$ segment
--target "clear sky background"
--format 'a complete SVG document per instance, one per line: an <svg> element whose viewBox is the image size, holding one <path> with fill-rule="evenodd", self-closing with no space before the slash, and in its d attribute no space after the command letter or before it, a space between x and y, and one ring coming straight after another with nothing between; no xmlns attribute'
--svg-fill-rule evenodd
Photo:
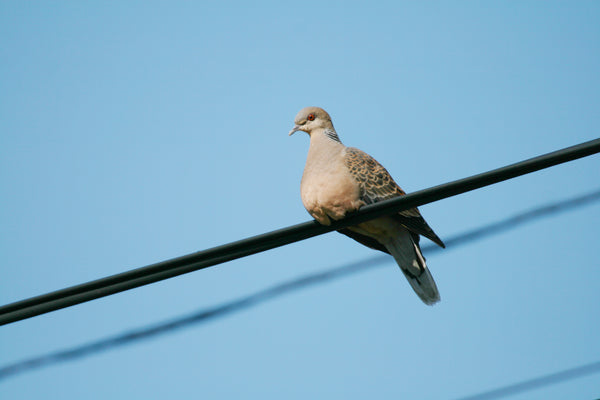
<svg viewBox="0 0 600 400"><path fill-rule="evenodd" d="M0 1L0 304L4 304L308 220L300 199L299 186L308 146L307 134L287 135L297 111L314 104L328 110L343 143L366 150L385 166L408 193L600 137L600 2L293 2L63 2ZM600 360L600 257L600 205L595 204L474 243L432 255L427 259L443 300L432 308L420 302L394 263L304 290L230 316L91 357L18 375L0 382L1 399L258 398L277 399L336 398L453 399ZM0 365L73 346L226 302L281 282L373 256L377 253L336 232L0 328ZM600 186L600 156L594 156L421 207L424 216L442 239L518 212L595 190ZM581 378L514 397L518 399L594 399L600 396L599 375Z"/></svg>

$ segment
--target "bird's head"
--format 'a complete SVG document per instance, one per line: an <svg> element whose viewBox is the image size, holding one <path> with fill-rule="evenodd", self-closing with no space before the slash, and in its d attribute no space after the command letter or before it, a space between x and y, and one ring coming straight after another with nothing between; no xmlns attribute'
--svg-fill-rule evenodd
<svg viewBox="0 0 600 400"><path fill-rule="evenodd" d="M321 108L317 107L305 107L296 116L294 121L295 125L289 133L291 135L298 131L304 131L310 135L312 131L319 129L334 130L331 118L327 112Z"/></svg>

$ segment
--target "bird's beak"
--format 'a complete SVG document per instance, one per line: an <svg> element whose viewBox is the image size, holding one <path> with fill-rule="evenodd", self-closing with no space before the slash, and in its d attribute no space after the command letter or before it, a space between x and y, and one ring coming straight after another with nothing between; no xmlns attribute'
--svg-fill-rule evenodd
<svg viewBox="0 0 600 400"><path fill-rule="evenodd" d="M303 129L302 128L300 125L295 125L292 130L291 129L288 135L289 136L290 136L294 133Z"/></svg>

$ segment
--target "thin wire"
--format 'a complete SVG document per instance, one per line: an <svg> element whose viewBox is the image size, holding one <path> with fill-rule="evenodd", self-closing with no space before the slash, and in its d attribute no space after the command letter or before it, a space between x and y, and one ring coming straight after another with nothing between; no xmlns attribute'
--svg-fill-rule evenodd
<svg viewBox="0 0 600 400"><path fill-rule="evenodd" d="M574 379L582 377L600 372L600 361L557 372L512 384L481 393L460 398L455 400L491 400L514 395L525 392Z"/></svg>
<svg viewBox="0 0 600 400"><path fill-rule="evenodd" d="M149 327L144 327L69 349L63 350L11 364L0 368L0 380L27 371L80 358L142 340L169 333L179 329L202 323L240 311L294 291L373 269L391 261L391 257L387 255L378 255L319 273L306 276L279 284L244 297L211 308L205 309L165 322L159 323ZM581 207L600 200L600 189L592 192L573 198L536 208L464 233L453 236L446 241L449 248L453 248L516 228L527 223L538 219ZM439 248L433 245L423 246L423 251L428 256Z"/></svg>
<svg viewBox="0 0 600 400"><path fill-rule="evenodd" d="M483 173L366 206L349 216L328 226L321 225L314 220L191 254L78 285L9 304L0 307L0 325L6 324L145 285L281 246L380 217L463 193L529 173L600 152L600 138Z"/></svg>

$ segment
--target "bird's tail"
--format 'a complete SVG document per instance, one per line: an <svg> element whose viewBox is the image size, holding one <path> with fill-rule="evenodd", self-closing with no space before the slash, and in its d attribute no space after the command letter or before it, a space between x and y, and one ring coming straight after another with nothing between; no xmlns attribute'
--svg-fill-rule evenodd
<svg viewBox="0 0 600 400"><path fill-rule="evenodd" d="M386 247L392 255L409 282L413 289L425 304L432 305L440 300L440 296L435 282L431 274L428 269L418 244L407 230L402 230L402 233L391 239L386 245Z"/></svg>

